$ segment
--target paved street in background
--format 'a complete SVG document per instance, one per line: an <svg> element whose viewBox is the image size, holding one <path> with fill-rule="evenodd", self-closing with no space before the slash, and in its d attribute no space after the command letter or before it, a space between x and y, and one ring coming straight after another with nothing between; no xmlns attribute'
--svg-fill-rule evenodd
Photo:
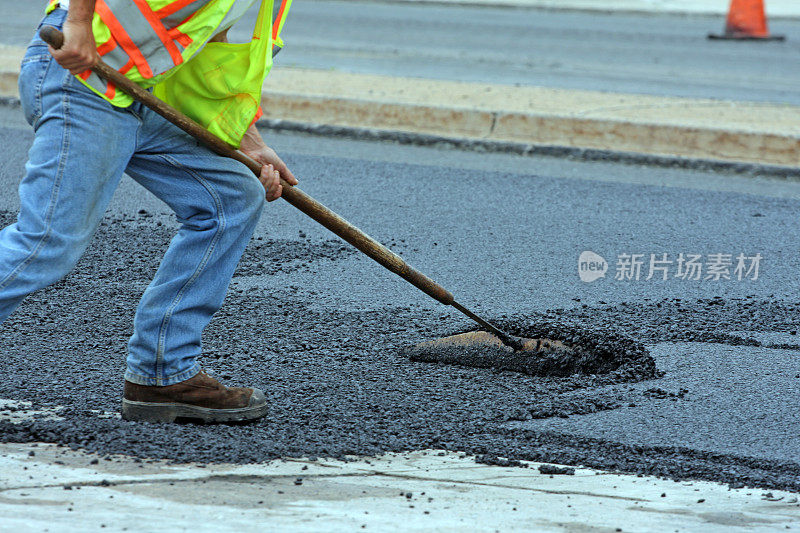
<svg viewBox="0 0 800 533"><path fill-rule="evenodd" d="M707 41L706 34L723 30L723 17L650 14L597 13L501 8L397 4L373 2L304 1L295 3L283 33L288 46L276 59L282 65L388 75L630 93L776 102L800 104L800 20L777 19L771 22L771 31L788 35L787 42L755 43ZM0 0L5 15L0 24L0 44L25 46L42 13L39 3ZM248 39L252 29L240 22L231 35L238 40Z"/></svg>

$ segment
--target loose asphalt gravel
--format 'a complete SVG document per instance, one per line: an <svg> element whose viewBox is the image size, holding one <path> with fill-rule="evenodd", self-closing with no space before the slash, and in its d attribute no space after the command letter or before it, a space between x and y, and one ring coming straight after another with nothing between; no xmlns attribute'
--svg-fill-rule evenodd
<svg viewBox="0 0 800 533"><path fill-rule="evenodd" d="M218 426L141 424L100 417L97 412L118 412L125 347L136 303L177 225L166 207L125 179L93 244L73 274L55 286L31 296L0 329L0 398L28 400L36 407L61 406L64 420L37 420L21 424L0 423L0 440L53 442L99 452L176 460L250 462L285 456L337 456L430 448L464 451L487 463L526 459L800 491L796 381L800 378L797 289L800 240L795 229L800 183L628 165L462 152L282 134L267 131L264 136L288 159L305 190L387 244L456 293L457 299L522 334L534 323L551 322L600 342L616 338L658 368L563 377L532 376L510 371L408 361L399 351L415 342L467 329L471 324L352 251L284 203L271 203L236 275L225 304L206 332L204 365L224 382L265 388L270 406L268 417L250 425ZM644 280L614 280L618 254L762 254L759 280ZM0 225L12 221L17 204L13 193L32 137L13 109L0 109L0 185ZM586 249L609 260L607 277L586 284L578 279L577 258Z"/></svg>

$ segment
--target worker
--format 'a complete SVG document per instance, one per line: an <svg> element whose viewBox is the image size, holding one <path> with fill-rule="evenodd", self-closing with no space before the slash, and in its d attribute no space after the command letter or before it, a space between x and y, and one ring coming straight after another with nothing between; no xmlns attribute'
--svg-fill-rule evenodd
<svg viewBox="0 0 800 533"><path fill-rule="evenodd" d="M71 271L91 240L124 172L172 208L181 225L135 312L133 334L127 346L127 367L124 377L122 415L124 419L169 422L183 417L215 422L254 420L267 414L265 393L255 388L227 387L201 370L201 334L222 303L233 274L266 202L282 196L281 177L292 186L298 182L279 156L265 144L255 126L261 86L271 63L273 41L280 44L278 32L285 16L284 8L273 23L273 1L262 0L257 21L246 15L254 0L52 0L42 23L63 30L64 44L59 50L47 46L36 33L22 60L19 83L22 112L36 134L19 188L20 209L17 221L0 231L0 324L5 320L28 294L54 283ZM264 166L258 179L244 164L215 154L153 111L136 102L89 70L102 58L109 65L187 114ZM251 43L227 43L227 30L239 19L255 25Z"/></svg>

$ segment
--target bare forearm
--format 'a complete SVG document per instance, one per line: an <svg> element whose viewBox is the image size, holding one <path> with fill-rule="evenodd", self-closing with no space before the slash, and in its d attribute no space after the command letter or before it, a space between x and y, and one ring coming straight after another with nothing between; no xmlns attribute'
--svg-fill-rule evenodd
<svg viewBox="0 0 800 533"><path fill-rule="evenodd" d="M73 22L91 22L94 12L96 0L71 0L70 2L67 19Z"/></svg>
<svg viewBox="0 0 800 533"><path fill-rule="evenodd" d="M242 151L248 152L257 151L267 146L263 139L255 124L252 124L246 131L242 139L240 147L241 147Z"/></svg>

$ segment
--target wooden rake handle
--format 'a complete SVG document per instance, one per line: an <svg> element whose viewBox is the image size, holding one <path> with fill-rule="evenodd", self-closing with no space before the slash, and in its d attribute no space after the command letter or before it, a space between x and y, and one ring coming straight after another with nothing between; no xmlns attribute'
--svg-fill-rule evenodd
<svg viewBox="0 0 800 533"><path fill-rule="evenodd" d="M298 209L383 266L406 280L433 298L446 305L451 305L454 300L453 295L433 280L411 266L396 254L298 188L288 184L285 180L280 179L283 187L282 198ZM199 124L162 101L100 60L92 70L99 76L177 126L220 155L234 159L244 164L258 177L261 173L262 165L207 130ZM54 27L46 25L41 28L39 34L43 40L55 49L60 49L63 44L63 33Z"/></svg>

